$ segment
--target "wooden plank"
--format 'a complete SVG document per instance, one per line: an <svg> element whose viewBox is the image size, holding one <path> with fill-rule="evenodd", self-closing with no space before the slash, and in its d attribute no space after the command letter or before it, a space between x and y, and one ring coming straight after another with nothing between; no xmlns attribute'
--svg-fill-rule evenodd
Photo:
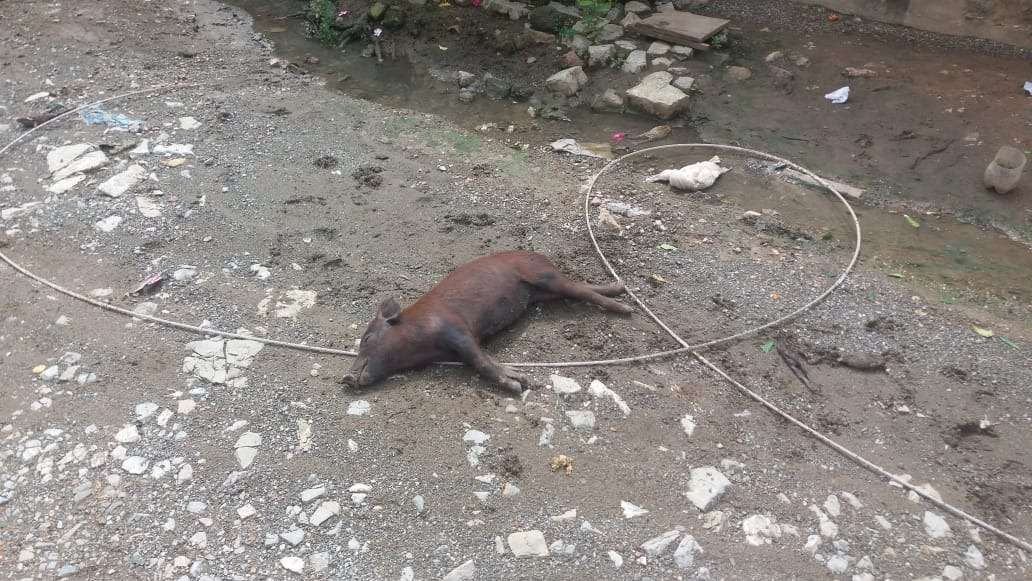
<svg viewBox="0 0 1032 581"><path fill-rule="evenodd" d="M630 27L632 31L642 35L678 44L687 45L691 43L702 43L725 28L730 24L729 20L709 17L686 12L660 12L636 23Z"/></svg>

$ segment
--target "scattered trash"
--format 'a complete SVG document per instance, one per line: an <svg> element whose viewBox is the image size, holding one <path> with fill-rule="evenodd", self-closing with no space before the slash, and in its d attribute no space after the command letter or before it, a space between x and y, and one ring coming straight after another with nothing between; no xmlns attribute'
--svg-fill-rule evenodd
<svg viewBox="0 0 1032 581"><path fill-rule="evenodd" d="M193 148L193 144L158 144L152 150L155 155L194 155Z"/></svg>
<svg viewBox="0 0 1032 581"><path fill-rule="evenodd" d="M863 196L865 190L846 184L829 179L825 177L820 177L824 182L846 197L858 200ZM781 174L785 178L824 190L826 189L821 183L808 175L791 168L784 168Z"/></svg>
<svg viewBox="0 0 1032 581"><path fill-rule="evenodd" d="M598 223L600 226L610 231L618 234L622 232L622 227L616 219L608 209L604 207L599 207Z"/></svg>
<svg viewBox="0 0 1032 581"><path fill-rule="evenodd" d="M556 141L550 144L553 151L569 153L573 155L592 157L606 159L612 159L613 155L610 144L594 143L589 143L579 144L575 139L569 138L564 138Z"/></svg>
<svg viewBox="0 0 1032 581"><path fill-rule="evenodd" d="M703 190L713 185L720 176L731 170L720 166L721 160L717 155L709 160L688 165L679 169L665 170L656 175L646 178L645 182L667 182L676 189L695 191Z"/></svg>
<svg viewBox="0 0 1032 581"><path fill-rule="evenodd" d="M769 339L763 343L760 348L764 353L769 353L773 349L775 345L775 341L773 339Z"/></svg>
<svg viewBox="0 0 1032 581"><path fill-rule="evenodd" d="M908 215L903 213L903 217L910 226L914 228L920 228L920 223Z"/></svg>
<svg viewBox="0 0 1032 581"><path fill-rule="evenodd" d="M667 243L664 243L657 246L658 249L666 251L677 251L678 249L677 247Z"/></svg>
<svg viewBox="0 0 1032 581"><path fill-rule="evenodd" d="M653 274L649 276L648 280L651 285L656 287L668 284L669 281L661 276L656 274Z"/></svg>
<svg viewBox="0 0 1032 581"><path fill-rule="evenodd" d="M48 98L52 95L49 91L42 91L44 92L39 92L29 96L24 101L24 103L30 103L41 99Z"/></svg>
<svg viewBox="0 0 1032 581"><path fill-rule="evenodd" d="M626 137L626 132L614 132L611 136L611 140L616 143L622 142Z"/></svg>
<svg viewBox="0 0 1032 581"><path fill-rule="evenodd" d="M903 273L889 273L888 276L894 278L902 279L905 278Z"/></svg>
<svg viewBox="0 0 1032 581"><path fill-rule="evenodd" d="M1006 345L1016 350L1020 349L1018 345L1009 339L1005 337L1001 336L996 336L1000 341Z"/></svg>
<svg viewBox="0 0 1032 581"><path fill-rule="evenodd" d="M667 125L659 125L641 134L631 138L633 141L649 142L663 139L669 136L672 132L671 126Z"/></svg>
<svg viewBox="0 0 1032 581"><path fill-rule="evenodd" d="M99 108L80 111L80 116L87 125L104 124L114 129L123 130L129 130L141 128L143 121L134 119L120 113L111 113Z"/></svg>
<svg viewBox="0 0 1032 581"><path fill-rule="evenodd" d="M981 337L990 338L994 336L994 331L974 325L972 325L972 330Z"/></svg>
<svg viewBox="0 0 1032 581"><path fill-rule="evenodd" d="M605 208L610 212L632 218L643 216L649 216L652 212L630 205L629 203L616 201L606 201Z"/></svg>
<svg viewBox="0 0 1032 581"><path fill-rule="evenodd" d="M1023 87L1025 92L1030 96L1032 96L1032 81L1026 81Z"/></svg>
<svg viewBox="0 0 1032 581"><path fill-rule="evenodd" d="M825 95L825 99L829 100L832 104L842 104L846 103L849 97L850 89L848 85Z"/></svg>
<svg viewBox="0 0 1032 581"><path fill-rule="evenodd" d="M160 164L165 167L173 168L178 167L186 163L188 159L181 157L175 158L164 159L160 161Z"/></svg>
<svg viewBox="0 0 1032 581"><path fill-rule="evenodd" d="M164 270L151 275L146 278L134 289L126 293L126 296L143 296L152 294L154 292L160 287L164 280Z"/></svg>
<svg viewBox="0 0 1032 581"><path fill-rule="evenodd" d="M565 455L560 454L560 455L555 456L551 459L549 464L550 468L553 472L563 470L567 476L572 475L574 463L573 459Z"/></svg>

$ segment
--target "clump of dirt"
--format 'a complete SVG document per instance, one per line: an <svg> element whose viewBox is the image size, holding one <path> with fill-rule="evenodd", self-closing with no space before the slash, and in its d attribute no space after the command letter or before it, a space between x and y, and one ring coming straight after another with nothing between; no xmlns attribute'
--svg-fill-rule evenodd
<svg viewBox="0 0 1032 581"><path fill-rule="evenodd" d="M506 447L498 449L497 457L494 463L495 469L501 473L503 477L513 478L518 477L523 473L524 469L523 463L511 447Z"/></svg>
<svg viewBox="0 0 1032 581"><path fill-rule="evenodd" d="M356 180L360 185L364 185L373 188L377 188L382 185L383 181L382 173L385 169L381 166L369 165L363 165L356 169L352 174L352 178Z"/></svg>
<svg viewBox="0 0 1032 581"><path fill-rule="evenodd" d="M314 160L313 164L318 168L323 169L332 169L336 168L340 164L337 158L331 155L323 155Z"/></svg>

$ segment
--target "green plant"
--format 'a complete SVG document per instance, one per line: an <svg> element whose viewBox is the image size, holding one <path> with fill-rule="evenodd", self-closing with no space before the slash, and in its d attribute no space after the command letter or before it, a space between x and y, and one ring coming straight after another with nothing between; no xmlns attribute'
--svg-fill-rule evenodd
<svg viewBox="0 0 1032 581"><path fill-rule="evenodd" d="M339 44L340 40L339 33L333 28L333 24L336 18L336 4L335 0L311 0L310 7L310 13L315 22L316 36L321 44L328 46L335 46Z"/></svg>
<svg viewBox="0 0 1032 581"><path fill-rule="evenodd" d="M718 34L714 36L709 40L709 44L713 50L721 50L727 48L729 43L729 39L726 31L723 31Z"/></svg>
<svg viewBox="0 0 1032 581"><path fill-rule="evenodd" d="M581 21L584 34L589 37L594 37L597 33L605 24L604 19L612 7L612 0L577 0L577 5L582 15Z"/></svg>

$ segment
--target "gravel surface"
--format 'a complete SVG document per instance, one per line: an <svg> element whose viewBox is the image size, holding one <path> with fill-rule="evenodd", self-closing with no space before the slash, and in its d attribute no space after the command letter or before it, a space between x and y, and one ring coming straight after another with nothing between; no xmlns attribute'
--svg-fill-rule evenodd
<svg viewBox="0 0 1032 581"><path fill-rule="evenodd" d="M11 579L819 579L1029 577L1026 555L930 505L915 501L769 415L688 358L623 367L533 371L541 385L519 400L506 397L466 369L436 368L407 374L365 391L348 391L338 381L350 361L237 340L222 342L100 312L26 280L4 266L0 335L0 577ZM604 282L580 221L580 185L600 164L553 155L542 143L515 150L505 129L471 133L430 115L394 110L326 91L320 79L281 67L237 12L206 1L145 7L120 1L70 6L2 3L0 119L13 139L13 118L59 102L69 107L166 81L206 84L107 103L103 109L140 122L124 132L74 116L37 132L0 162L3 252L74 290L170 319L316 345L351 348L379 300L393 294L407 305L460 262L498 250L520 248L545 252L574 277ZM1032 535L1028 394L1032 342L1025 305L931 301L919 290L863 265L842 290L809 314L777 331L709 353L729 373L791 412L890 470L1026 539ZM659 158L602 184L599 202L622 201L652 214L617 218L624 230L601 241L628 283L686 337L705 338L740 330L807 301L848 258L849 239L824 237L825 227L725 201L735 191L776 187L738 160L710 193L686 196L640 180ZM488 346L502 361L583 359L639 353L674 346L648 319L617 317L571 302L542 305ZM54 193L48 156L58 163L75 143L107 159L64 193ZM164 273L163 285L139 296L125 295L155 273ZM115 198L101 191L132 181L138 165L146 176Z"/></svg>

